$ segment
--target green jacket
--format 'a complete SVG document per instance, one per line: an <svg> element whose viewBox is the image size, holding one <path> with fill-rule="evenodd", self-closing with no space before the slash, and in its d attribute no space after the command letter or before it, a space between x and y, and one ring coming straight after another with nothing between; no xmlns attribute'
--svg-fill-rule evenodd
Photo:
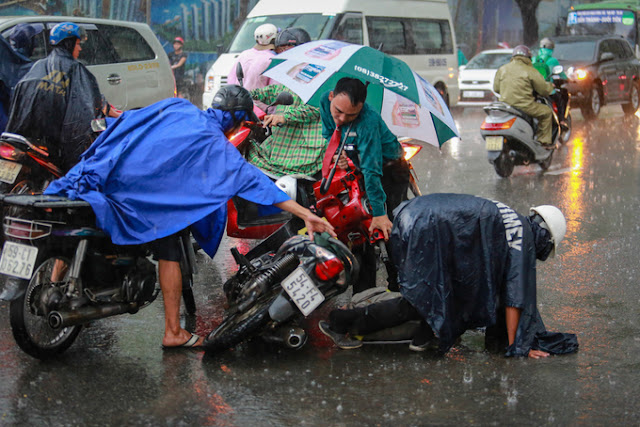
<svg viewBox="0 0 640 427"><path fill-rule="evenodd" d="M547 73L542 75L549 81L553 68L556 66L561 65L557 59L553 57L553 50L546 48L540 48L538 54L532 61L535 67L536 63L543 64L547 67ZM567 76L563 71L560 75L561 78L566 80ZM542 72L539 68L538 71Z"/></svg>
<svg viewBox="0 0 640 427"><path fill-rule="evenodd" d="M504 102L517 108L527 108L535 103L534 92L542 96L547 96L551 94L554 88L553 84L546 82L543 77L532 65L531 59L523 56L514 56L510 62L500 67L497 72L494 79L494 91L500 95L500 101Z"/></svg>
<svg viewBox="0 0 640 427"><path fill-rule="evenodd" d="M359 115L354 121L347 140L347 145L353 145L358 155L361 170L363 174L365 187L372 209L373 216L381 216L386 214L385 206L386 196L381 183L383 164L390 160L398 159L402 156L403 150L395 135L391 132L379 114L369 104L365 103ZM322 96L320 103L320 109L322 124L322 131L324 138L329 141L336 127L335 123L330 111L330 102L328 98L329 92ZM351 124L345 124L342 128L343 136Z"/></svg>

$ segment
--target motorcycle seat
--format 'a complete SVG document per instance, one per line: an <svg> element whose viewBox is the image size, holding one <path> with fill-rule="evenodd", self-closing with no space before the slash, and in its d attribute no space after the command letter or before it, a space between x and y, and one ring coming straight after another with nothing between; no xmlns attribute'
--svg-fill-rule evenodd
<svg viewBox="0 0 640 427"><path fill-rule="evenodd" d="M83 200L71 200L62 196L48 195L37 195L5 194L0 194L0 202L7 204L18 206L40 208L44 209L51 208L91 208L91 205L87 202Z"/></svg>
<svg viewBox="0 0 640 427"><path fill-rule="evenodd" d="M536 123L533 118L523 111L506 103L502 102L494 102L488 106L485 106L484 109L487 113L492 110L496 110L503 111L517 116L525 120L534 130L536 127Z"/></svg>

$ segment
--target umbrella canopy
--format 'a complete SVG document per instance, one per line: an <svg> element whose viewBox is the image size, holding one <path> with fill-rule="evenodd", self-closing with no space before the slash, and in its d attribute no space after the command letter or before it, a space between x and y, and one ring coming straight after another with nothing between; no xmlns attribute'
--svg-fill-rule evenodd
<svg viewBox="0 0 640 427"><path fill-rule="evenodd" d="M454 137L460 137L450 112L441 96L433 86L417 74L403 61L366 46L356 45L334 40L320 40L303 44L282 53L273 58L270 66L263 74L287 86L301 97L308 104L318 106L322 95L328 91L333 90L338 80L344 77L353 77L371 83L368 87L367 102L379 112L391 131L398 136L405 136L430 143L439 147L446 141Z"/></svg>

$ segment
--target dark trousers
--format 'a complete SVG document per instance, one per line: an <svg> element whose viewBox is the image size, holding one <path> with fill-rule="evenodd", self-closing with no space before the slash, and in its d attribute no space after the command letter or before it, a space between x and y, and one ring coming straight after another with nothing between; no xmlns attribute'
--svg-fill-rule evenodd
<svg viewBox="0 0 640 427"><path fill-rule="evenodd" d="M383 168L382 185L386 195L386 204L387 214L390 220L393 221L393 210L401 203L407 199L407 193L409 185L409 167L407 162L402 158L385 163ZM360 276L357 284L354 285L353 293L357 293L376 286L376 278L377 256L375 250L370 244L367 243L362 247L355 251L360 263ZM389 259L385 264L388 276L388 286L390 290L398 291L397 280L397 270L394 265L390 245L385 243Z"/></svg>
<svg viewBox="0 0 640 427"><path fill-rule="evenodd" d="M349 333L353 335L364 335L388 328L400 325L411 320L421 320L422 318L416 309L405 298L399 297L364 306L351 309L341 310L333 310L329 315L330 328L334 331L342 334Z"/></svg>

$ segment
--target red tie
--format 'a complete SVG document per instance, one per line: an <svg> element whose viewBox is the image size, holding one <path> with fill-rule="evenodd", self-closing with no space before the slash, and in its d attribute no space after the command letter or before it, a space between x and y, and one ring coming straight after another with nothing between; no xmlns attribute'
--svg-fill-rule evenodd
<svg viewBox="0 0 640 427"><path fill-rule="evenodd" d="M341 135L341 130L337 126L333 133L323 159L322 170L322 175L325 179L328 176L333 157L340 143Z"/></svg>

